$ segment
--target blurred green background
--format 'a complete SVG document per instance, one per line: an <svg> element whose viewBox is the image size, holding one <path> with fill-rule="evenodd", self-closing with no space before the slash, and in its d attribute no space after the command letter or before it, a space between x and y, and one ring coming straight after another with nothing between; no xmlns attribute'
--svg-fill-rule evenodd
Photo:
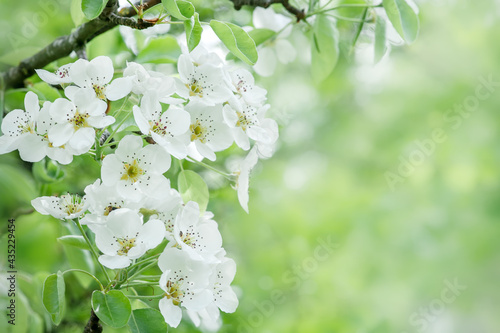
<svg viewBox="0 0 500 333"><path fill-rule="evenodd" d="M234 284L239 294L240 304L236 313L224 316L223 332L361 332L491 333L500 330L500 224L500 113L500 85L485 87L482 79L500 82L500 2L496 1L419 1L421 25L420 37L413 45L394 47L389 57L375 67L364 58L370 46L358 45L356 61L343 60L331 76L322 84L316 85L311 81L306 54L302 54L304 40L298 32L291 35L300 52L294 64L279 66L274 77L258 79L259 84L268 89L271 112L281 124L280 148L272 159L260 162L251 181L250 214L245 214L238 204L235 192L227 186L213 191L209 209L215 213L228 255L236 260L238 269ZM64 250L55 238L68 232L67 226L39 214L26 214L31 199L39 195L41 188L32 177L30 164L22 163L14 152L0 157L0 210L1 250L6 251L6 224L9 216L16 215L18 281L20 289L16 332L78 332L88 318L91 290L84 287L90 282L67 275L69 309L60 327L52 329L40 303L40 283L50 273L68 267L68 262L86 263L80 252ZM16 2L15 7L3 1L0 13L2 31L0 60L6 64L43 45L74 27L63 2L58 2L56 14L20 47L13 47L9 38L38 12L41 0ZM64 169L67 175L62 182L52 185L51 190L79 192L96 178L96 167L90 159L80 158ZM90 45L90 55L126 52L115 30ZM175 332L198 332L187 319ZM6 304L5 279L2 280L2 309ZM490 95L482 100L474 98L477 89ZM215 187L217 182L213 174L205 173L207 180ZM441 131L440 140L431 142L434 131ZM227 2L217 0L216 5L228 11ZM6 319L0 318L0 330L5 331ZM416 140L427 145L428 153L417 144ZM388 171L397 183L388 183ZM3 268L6 256L1 255Z"/></svg>

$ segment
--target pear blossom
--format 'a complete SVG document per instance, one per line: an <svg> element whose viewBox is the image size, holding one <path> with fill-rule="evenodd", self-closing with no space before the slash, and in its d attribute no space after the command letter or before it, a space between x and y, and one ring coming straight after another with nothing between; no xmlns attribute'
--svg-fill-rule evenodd
<svg viewBox="0 0 500 333"><path fill-rule="evenodd" d="M164 226L161 221L152 219L143 224L143 220L142 215L133 210L125 208L120 208L109 213L107 221L105 225L95 225L92 230L96 236L96 244L98 248L104 254L99 257L99 262L105 266L112 269L124 268L130 265L132 261L144 255L146 251L154 248L160 244L163 239L164 233L163 234Z"/></svg>
<svg viewBox="0 0 500 333"><path fill-rule="evenodd" d="M1 129L4 135L0 137L0 154L4 154L17 149L19 151L21 159L30 162L35 162L39 161L46 156L43 140L36 132L36 126L40 111L38 96L32 92L27 92L24 102L26 110L17 109L10 112L6 115L2 122Z"/></svg>
<svg viewBox="0 0 500 333"><path fill-rule="evenodd" d="M67 144L79 154L84 153L90 149L94 143L95 139L95 132L94 128L102 128L114 123L115 119L113 117L104 115L108 104L100 100L92 98L92 93L87 90L80 90L74 94L70 100L62 98L56 99L49 108L50 115L56 124L48 130L48 139L55 146L59 146Z"/></svg>
<svg viewBox="0 0 500 333"><path fill-rule="evenodd" d="M222 323L220 319L220 314L219 309L224 312L229 313L233 313L236 309L239 303L238 299L234 291L230 285L235 277L236 269L236 263L231 259L223 256L220 263L215 266L209 278L209 287L212 292L212 301L208 306L201 310L196 312L191 310L187 311L192 321L197 327L201 326L210 331L217 331L220 327ZM225 250L220 253L225 255Z"/></svg>
<svg viewBox="0 0 500 333"><path fill-rule="evenodd" d="M72 62L71 64L67 64L62 66L57 69L55 73L50 72L46 70L40 69L35 69L36 72L40 78L41 79L47 83L53 85L58 85L72 82L70 77L69 75L69 71L72 65Z"/></svg>
<svg viewBox="0 0 500 333"><path fill-rule="evenodd" d="M115 210L122 208L137 209L141 208L141 202L134 202L120 195L117 190L116 185L112 186L107 186L100 181L98 178L93 184L87 186L84 190L86 199L89 205L88 209L90 213L85 215L81 220L81 224L88 224L90 229L95 224L105 224L110 213Z"/></svg>
<svg viewBox="0 0 500 333"><path fill-rule="evenodd" d="M200 311L210 304L213 298L212 292L208 287L208 281L207 276L211 275L211 269L209 265L201 261L193 260L186 252L173 248L166 248L158 259L158 264L163 273L160 278L159 284L165 293L165 296L159 302L159 308L167 324L173 327L177 327L182 319L182 311L181 306L186 309L192 311Z"/></svg>
<svg viewBox="0 0 500 333"><path fill-rule="evenodd" d="M49 140L48 133L51 128L57 124L50 115L50 110L53 103L46 101L40 111L38 118L36 130L37 134L42 138L43 148L39 146L39 152L47 156L51 159L56 161L61 164L67 165L73 161L73 156L81 154L74 149L68 145L55 146L54 143Z"/></svg>
<svg viewBox="0 0 500 333"><path fill-rule="evenodd" d="M141 107L133 106L133 112L136 123L143 134L151 135L152 139L161 146L169 153L173 155L178 159L185 158L187 154L187 147L189 143L188 137L184 134L188 131L190 124L190 114L181 108L174 106L170 106L166 111L162 112L160 103L149 103L144 99Z"/></svg>
<svg viewBox="0 0 500 333"><path fill-rule="evenodd" d="M214 161L216 158L215 152L224 150L231 146L233 140L231 132L228 126L224 123L222 115L222 105L210 106L206 106L199 102L192 101L184 108L191 114L191 122L188 133L191 142L188 148L188 155L196 159L200 160L204 158Z"/></svg>
<svg viewBox="0 0 500 333"><path fill-rule="evenodd" d="M174 233L174 224L177 216L183 204L181 197L178 191L174 189L169 189L171 190L165 191L167 195L157 199L151 199L145 201L141 210L150 214L150 218L161 220L165 226L165 238L170 241L174 241L173 231Z"/></svg>
<svg viewBox="0 0 500 333"><path fill-rule="evenodd" d="M225 121L231 128L236 144L244 150L248 150L250 147L250 143L249 138L265 144L272 144L278 139L277 124L273 119L263 117L270 106L266 105L258 108L249 104L241 103L235 103L235 108L229 104L226 104L223 109L223 113Z"/></svg>
<svg viewBox="0 0 500 333"><path fill-rule="evenodd" d="M179 87L178 94L182 97L191 100L197 100L207 105L212 105L225 102L229 100L233 94L229 88L230 84L228 78L220 67L217 67L210 63L196 64L190 59L189 55L181 54L178 60L178 68L180 79L182 83Z"/></svg>
<svg viewBox="0 0 500 333"><path fill-rule="evenodd" d="M146 70L142 65L132 62L128 62L123 74L123 79L131 81L131 83L124 92L127 94L131 92L138 95L143 95L143 101L146 100L150 103L156 102L157 103L162 102L168 104L178 104L184 102L182 99L170 97L175 93L177 88L176 81L172 78L158 72Z"/></svg>
<svg viewBox="0 0 500 333"><path fill-rule="evenodd" d="M283 15L275 13L272 8L266 8L256 7L253 12L253 23L255 28L259 29L263 28L272 30L280 34L274 39L267 43L264 43L263 47L259 49L259 55L257 63L255 64L253 68L255 72L262 76L271 76L274 72L278 61L284 64L292 62L296 57L297 52L291 43L285 39L291 32L291 26L288 26L292 19Z"/></svg>
<svg viewBox="0 0 500 333"><path fill-rule="evenodd" d="M114 69L111 59L105 56L99 56L90 61L83 59L78 59L69 69L69 76L72 82L76 83L76 86L70 86L65 89L65 93L70 99L78 90L83 89L92 91L97 99L104 100L108 99L113 101L125 97L130 91L131 80L119 78L110 83L113 77Z"/></svg>
<svg viewBox="0 0 500 333"><path fill-rule="evenodd" d="M247 156L241 161L238 169L233 173L236 177L236 183L234 187L237 191L238 199L242 208L248 213L248 209L249 193L248 195L250 173L257 163L259 158L258 157L257 148L253 147L249 152Z"/></svg>
<svg viewBox="0 0 500 333"><path fill-rule="evenodd" d="M101 172L103 183L108 186L112 186L116 184L118 193L124 197L137 202L144 196L151 197L161 196L163 191L170 188L170 183L162 174L169 169L171 161L170 155L159 145L148 145L143 148L143 142L140 137L132 135L126 135L120 142L114 154L107 155L103 161Z"/></svg>
<svg viewBox="0 0 500 333"><path fill-rule="evenodd" d="M245 69L241 68L236 69L236 70L229 72L234 92L238 95L248 104L255 106L261 106L265 102L266 98L267 91L264 89L255 85L255 80L251 73Z"/></svg>
<svg viewBox="0 0 500 333"><path fill-rule="evenodd" d="M40 213L44 215L50 215L58 219L72 219L76 218L80 216L86 211L88 207L88 203L85 199L75 195L66 194L59 197L53 196L44 196L36 198L31 201L32 206Z"/></svg>
<svg viewBox="0 0 500 333"><path fill-rule="evenodd" d="M177 247L185 251L194 259L199 260L203 260L210 263L217 262L216 254L221 250L222 244L222 238L218 229L217 223L213 220L204 216L200 216L200 210L199 206L196 202L190 201L182 208L175 221L173 233L175 241L170 243L168 246Z"/></svg>

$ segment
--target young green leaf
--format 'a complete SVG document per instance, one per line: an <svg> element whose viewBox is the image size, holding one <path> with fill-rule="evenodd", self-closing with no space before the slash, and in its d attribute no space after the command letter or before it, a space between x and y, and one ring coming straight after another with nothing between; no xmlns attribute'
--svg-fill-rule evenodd
<svg viewBox="0 0 500 333"><path fill-rule="evenodd" d="M375 63L378 63L382 58L386 52L387 48L386 43L386 24L385 19L381 18L382 17L377 17L375 28L375 36L374 49L375 47L374 57Z"/></svg>
<svg viewBox="0 0 500 333"><path fill-rule="evenodd" d="M193 201L197 202L199 205L201 213L205 211L208 204L209 198L209 193L207 185L201 176L200 177L197 173L190 170L184 170L179 173L178 180L178 189L184 202Z"/></svg>
<svg viewBox="0 0 500 333"><path fill-rule="evenodd" d="M231 52L237 57L250 65L254 65L258 59L258 55L255 42L242 28L236 25L215 20L211 20L210 25L219 38L229 50Z"/></svg>
<svg viewBox="0 0 500 333"><path fill-rule="evenodd" d="M140 63L175 63L181 53L181 50L176 39L171 36L166 36L164 37L156 38L151 41L148 46L141 50L137 56L136 61Z"/></svg>
<svg viewBox="0 0 500 333"><path fill-rule="evenodd" d="M84 236L72 235L67 235L57 238L57 239L61 244L70 246L75 247L81 249L87 250L89 249L88 245L83 237Z"/></svg>
<svg viewBox="0 0 500 333"><path fill-rule="evenodd" d="M106 293L97 290L92 293L92 308L99 319L104 323L114 328L119 328L125 326L128 322L131 315L131 305L129 300L120 290L112 290Z"/></svg>
<svg viewBox="0 0 500 333"><path fill-rule="evenodd" d="M87 19L91 20L97 18L101 13L105 7L108 1L106 0L82 0L81 7L84 14Z"/></svg>
<svg viewBox="0 0 500 333"><path fill-rule="evenodd" d="M390 21L398 33L407 43L411 43L417 38L419 27L419 19L417 14L412 7L408 4L406 0L383 0L383 5Z"/></svg>
<svg viewBox="0 0 500 333"><path fill-rule="evenodd" d="M249 36L253 39L256 45L257 46L268 40L273 37L276 36L276 32L270 29L267 29L263 28L261 29L254 29L248 32Z"/></svg>
<svg viewBox="0 0 500 333"><path fill-rule="evenodd" d="M196 12L193 17L191 19L187 20L184 21L185 28L186 34L187 45L190 52L199 44L203 30L199 20L199 16Z"/></svg>
<svg viewBox="0 0 500 333"><path fill-rule="evenodd" d="M65 308L65 284L62 272L58 271L58 273L49 275L45 280L43 285L42 298L43 305L50 315L52 320L55 325L59 325L63 317L63 313Z"/></svg>
<svg viewBox="0 0 500 333"><path fill-rule="evenodd" d="M330 21L326 15L322 14L318 15L314 24L313 37L312 36L314 45L312 45L311 50L312 77L317 82L323 81L333 70L338 62L339 54L339 48L338 44L339 42L338 31L331 20Z"/></svg>
<svg viewBox="0 0 500 333"><path fill-rule="evenodd" d="M177 0L161 0L164 7L168 12L172 16L179 20L183 21L187 20L194 15L195 9L193 5L189 1Z"/></svg>
<svg viewBox="0 0 500 333"><path fill-rule="evenodd" d="M167 332L168 326L165 321L162 315L158 310L151 308L134 309L128 323L130 329L132 333L138 333L161 332Z"/></svg>

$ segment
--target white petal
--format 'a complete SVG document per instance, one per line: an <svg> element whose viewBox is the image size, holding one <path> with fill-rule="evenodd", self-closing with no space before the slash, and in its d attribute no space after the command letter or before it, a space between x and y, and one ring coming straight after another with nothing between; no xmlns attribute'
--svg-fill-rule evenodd
<svg viewBox="0 0 500 333"><path fill-rule="evenodd" d="M95 132L93 128L85 127L87 128L81 128L76 131L73 135L69 141L69 145L79 153L85 153L91 148L94 143L95 139Z"/></svg>
<svg viewBox="0 0 500 333"><path fill-rule="evenodd" d="M110 58L106 56L99 56L91 60L88 66L87 72L93 83L97 83L101 85L106 84L110 82L113 76L114 72L113 64Z"/></svg>
<svg viewBox="0 0 500 333"><path fill-rule="evenodd" d="M116 256L102 255L98 258L100 263L106 267L113 269L118 269L127 267L130 265L131 261L128 257L124 256Z"/></svg>
<svg viewBox="0 0 500 333"><path fill-rule="evenodd" d="M55 147L61 146L68 142L71 138L74 132L74 130L73 126L69 123L62 123L56 125L49 130L48 135L49 140Z"/></svg>
<svg viewBox="0 0 500 333"><path fill-rule="evenodd" d="M131 78L127 77L122 77L124 78L118 78L114 80L106 87L106 91L105 95L109 100L114 101L118 100L124 97L130 93L132 89L132 82Z"/></svg>
<svg viewBox="0 0 500 333"><path fill-rule="evenodd" d="M18 148L20 155L21 159L28 162L37 162L43 159L47 154L48 145L46 141L44 141L42 137L35 134L30 134L22 138L21 142Z"/></svg>
<svg viewBox="0 0 500 333"><path fill-rule="evenodd" d="M159 301L159 308L167 324L175 328L178 326L182 318L182 311L180 307L178 306L173 305L172 300L168 299L165 297Z"/></svg>

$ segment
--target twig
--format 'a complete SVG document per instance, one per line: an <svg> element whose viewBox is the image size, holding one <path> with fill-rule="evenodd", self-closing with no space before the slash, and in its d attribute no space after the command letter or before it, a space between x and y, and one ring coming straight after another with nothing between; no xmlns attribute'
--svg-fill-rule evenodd
<svg viewBox="0 0 500 333"><path fill-rule="evenodd" d="M84 329L84 333L102 333L103 329L101 323L100 325L99 319L95 313L93 309L91 309L91 315Z"/></svg>
<svg viewBox="0 0 500 333"><path fill-rule="evenodd" d="M36 69L42 68L52 62L69 55L72 51L80 49L92 39L121 24L139 28L145 28L151 26L149 22L145 22L133 24L128 20L122 20L135 15L135 11L124 9L120 11L120 15L115 14L118 8L118 4L117 0L109 0L105 8L98 18L85 23L76 28L71 34L57 38L53 42L31 57L26 59L22 60L18 66L11 68L0 75L5 89L12 88L19 88L24 86L24 80L34 74ZM161 2L157 0L151 0L143 4L143 8L149 8Z"/></svg>
<svg viewBox="0 0 500 333"><path fill-rule="evenodd" d="M301 10L289 4L289 0L229 0L233 2L235 10L240 10L243 5L255 7L260 7L267 8L272 4L277 3L282 4L285 9L296 17L298 22L301 20L305 19L306 15L305 10Z"/></svg>

